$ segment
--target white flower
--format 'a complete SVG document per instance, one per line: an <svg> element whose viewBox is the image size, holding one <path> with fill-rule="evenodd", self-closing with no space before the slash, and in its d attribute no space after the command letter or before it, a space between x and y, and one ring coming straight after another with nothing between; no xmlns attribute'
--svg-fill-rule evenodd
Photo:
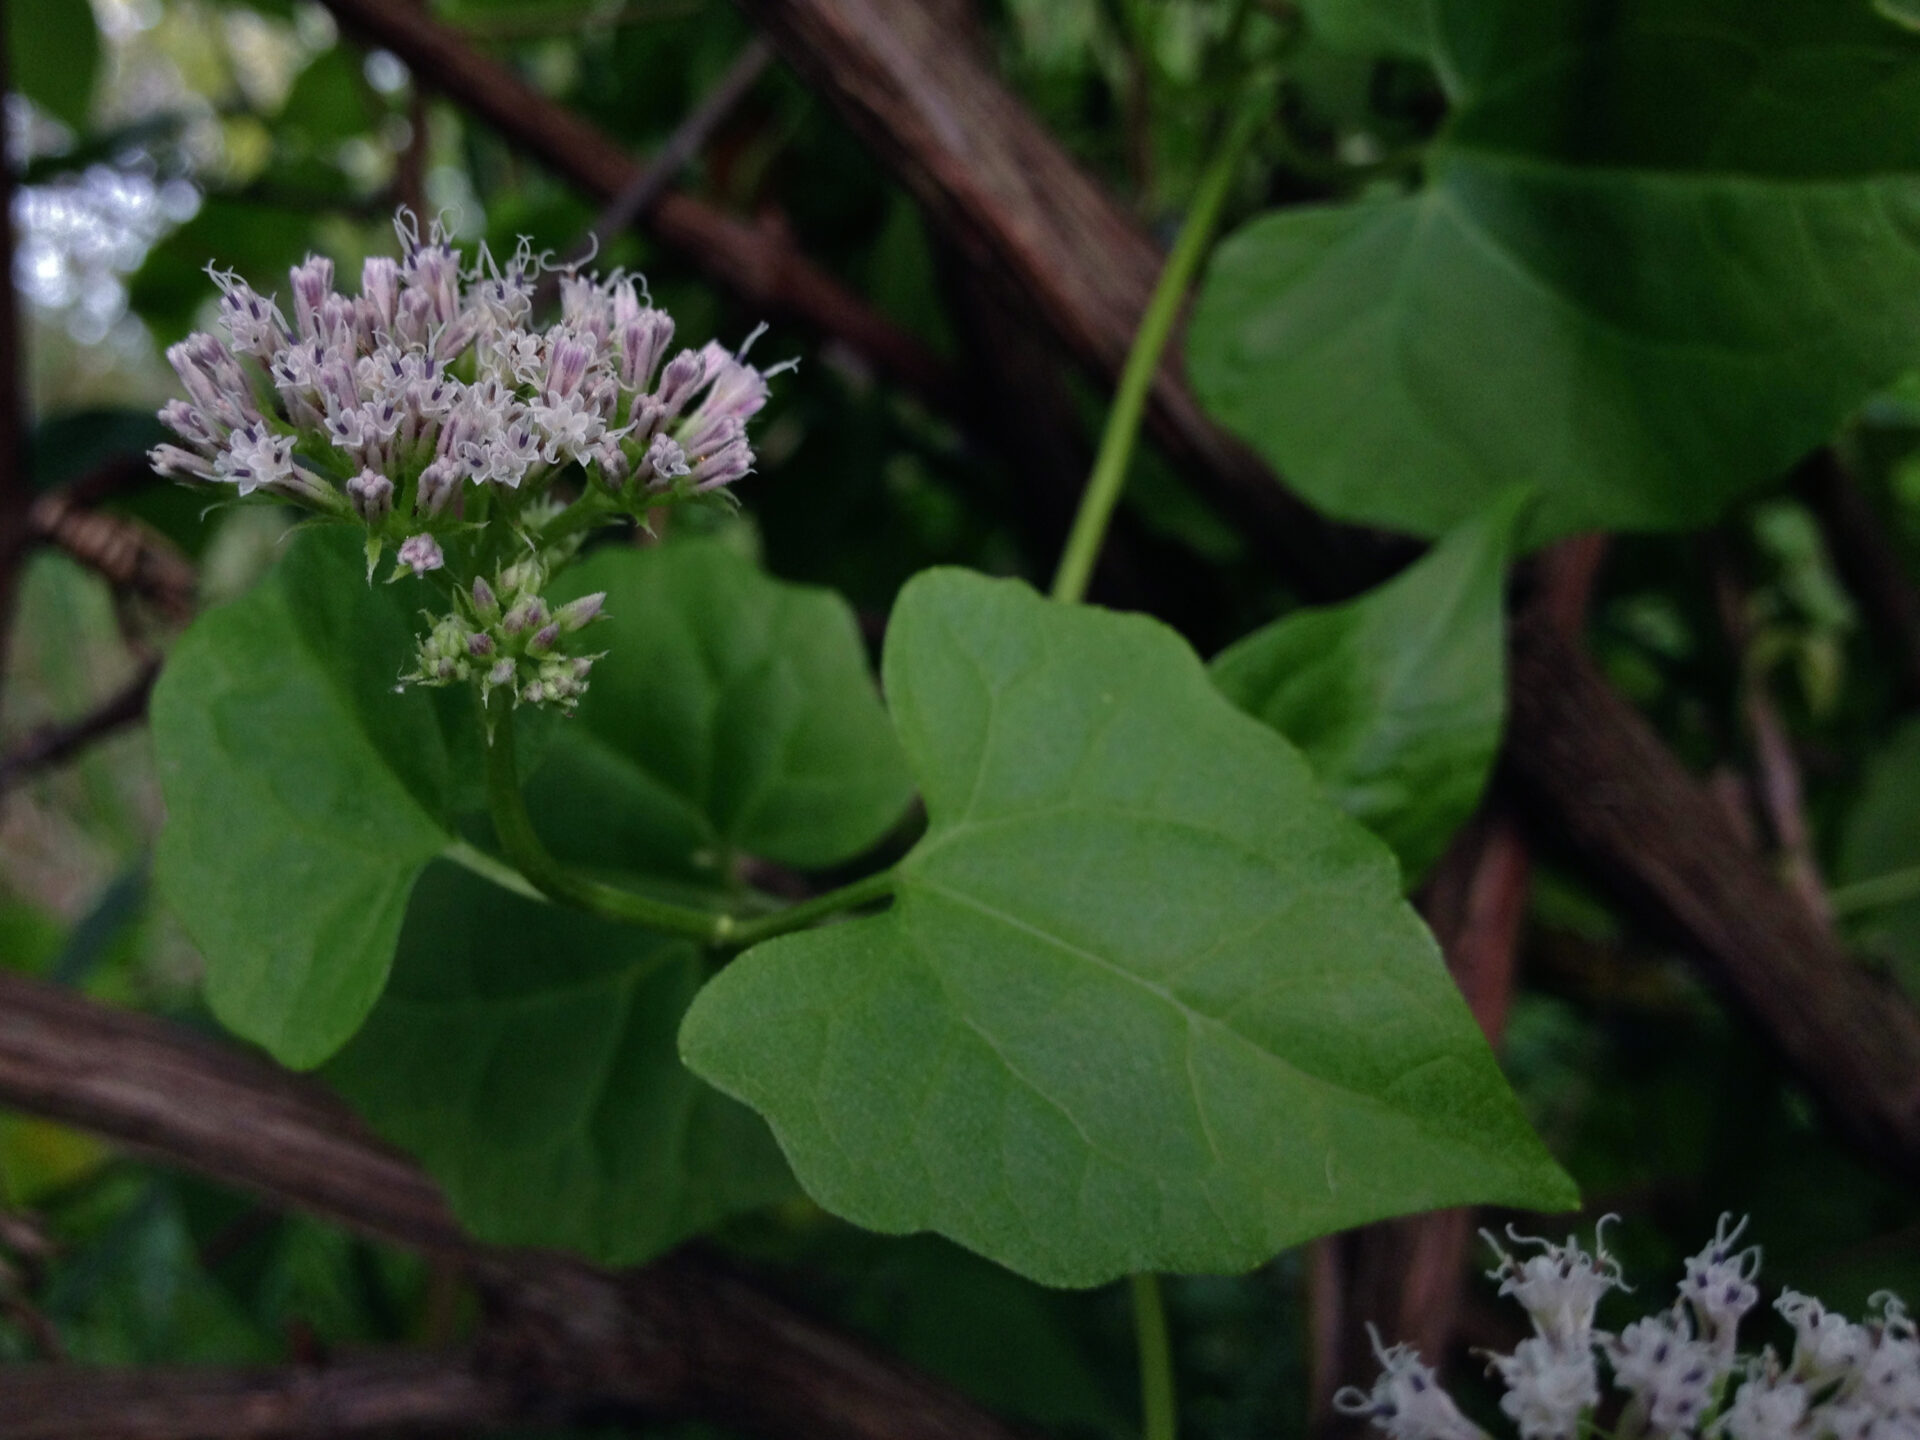
<svg viewBox="0 0 1920 1440"><path fill-rule="evenodd" d="M1688 1261L1680 1292L1705 1336L1714 1343L1724 1373L1731 1369L1739 1322L1760 1298L1755 1282L1761 1258L1758 1246L1735 1252L1734 1243L1747 1225L1744 1219L1729 1231L1730 1215L1721 1215L1712 1241Z"/></svg>
<svg viewBox="0 0 1920 1440"><path fill-rule="evenodd" d="M1632 1322L1618 1338L1604 1342L1617 1386L1633 1396L1627 1415L1638 1420L1648 1434L1670 1437L1692 1431L1707 1414L1720 1373L1712 1345L1695 1337L1689 1315L1678 1305L1672 1312ZM1623 1418L1621 1431L1632 1434L1635 1428Z"/></svg>
<svg viewBox="0 0 1920 1440"><path fill-rule="evenodd" d="M1486 1433L1462 1415L1440 1384L1434 1371L1406 1344L1383 1349L1378 1333L1367 1327L1383 1372L1369 1393L1347 1386L1333 1397L1334 1407L1346 1415L1365 1417L1395 1440L1487 1440Z"/></svg>
<svg viewBox="0 0 1920 1440"><path fill-rule="evenodd" d="M1521 1341L1511 1356L1492 1356L1491 1363L1508 1388L1501 1401L1502 1410L1515 1421L1523 1440L1575 1440L1583 1414L1599 1403L1600 1396L1596 1363L1590 1347L1563 1350L1539 1335Z"/></svg>
<svg viewBox="0 0 1920 1440"><path fill-rule="evenodd" d="M1768 1351L1754 1371L1739 1387L1730 1406L1712 1427L1715 1437L1723 1433L1733 1440L1810 1440L1811 1428L1807 1423L1809 1399L1806 1387L1781 1375L1776 1358Z"/></svg>
<svg viewBox="0 0 1920 1440"><path fill-rule="evenodd" d="M293 478L293 437L272 434L263 423L257 423L234 431L226 448L214 461L215 478L234 483L242 496L253 493L256 489L278 487Z"/></svg>
<svg viewBox="0 0 1920 1440"><path fill-rule="evenodd" d="M1602 1232L1607 1216L1596 1227L1594 1254L1588 1255L1573 1238L1559 1246L1539 1238L1522 1236L1509 1228L1508 1237L1514 1244L1539 1245L1541 1253L1521 1260L1508 1254L1489 1231L1481 1232L1501 1261L1487 1276L1500 1282L1499 1294L1514 1297L1528 1313L1538 1334L1563 1351L1579 1350L1589 1343L1598 1302L1612 1289L1624 1288L1617 1261L1605 1251Z"/></svg>

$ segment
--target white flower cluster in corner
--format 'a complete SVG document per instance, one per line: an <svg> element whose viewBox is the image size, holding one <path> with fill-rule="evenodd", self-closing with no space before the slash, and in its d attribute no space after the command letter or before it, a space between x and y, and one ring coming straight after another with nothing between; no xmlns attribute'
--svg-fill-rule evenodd
<svg viewBox="0 0 1920 1440"><path fill-rule="evenodd" d="M183 443L156 446L149 457L162 474L273 496L366 529L369 574L388 544L395 547L398 574L445 571L461 602L424 642L411 681L438 685L483 674L521 699L572 706L592 660L560 654L545 622L528 630L530 668L505 676L500 658L449 657L453 629L473 629L473 587L485 574L546 575L568 558L594 526L624 516L644 524L651 510L698 495L720 493L753 469L745 423L766 403L770 374L714 342L669 356L675 325L632 278L561 273L559 320L542 328L531 320L535 281L551 265L524 241L503 267L482 248L470 269L437 223L423 240L410 213L396 220L402 254L366 260L357 296L335 292L333 262L313 255L290 272L291 325L276 300L219 271L221 336L198 332L167 351L187 395L166 404L159 416Z"/></svg>
<svg viewBox="0 0 1920 1440"><path fill-rule="evenodd" d="M1592 1255L1571 1238L1564 1246L1508 1233L1511 1243L1535 1247L1538 1253L1512 1256L1487 1234L1500 1263L1489 1275L1527 1311L1535 1331L1509 1355L1491 1355L1489 1369L1506 1387L1500 1404L1524 1440L1577 1440L1596 1433L1602 1357L1622 1401L1612 1440L1920 1440L1920 1336L1900 1300L1887 1292L1873 1297L1874 1316L1851 1323L1805 1295L1786 1289L1774 1303L1797 1337L1790 1358L1784 1362L1770 1346L1747 1356L1738 1352L1736 1331L1744 1315L1758 1303L1758 1248L1734 1249L1745 1222L1731 1228L1723 1216L1712 1241L1689 1261L1673 1307L1633 1322L1617 1335L1595 1329L1596 1308L1608 1290L1627 1289L1597 1230ZM1334 1398L1343 1413L1367 1418L1393 1440L1488 1440L1483 1430L1463 1415L1428 1366L1405 1345L1384 1348L1374 1336L1383 1373L1370 1392L1348 1387Z"/></svg>

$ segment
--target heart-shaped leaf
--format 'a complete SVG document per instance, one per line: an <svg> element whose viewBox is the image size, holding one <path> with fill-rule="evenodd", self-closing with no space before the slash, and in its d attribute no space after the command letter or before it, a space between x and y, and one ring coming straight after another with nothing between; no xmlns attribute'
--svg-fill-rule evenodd
<svg viewBox="0 0 1920 1440"><path fill-rule="evenodd" d="M1532 1135L1420 921L1402 901L1390 852L1323 797L1297 751L1221 697L1186 644L1153 620L1046 602L1018 583L934 570L904 589L888 630L884 669L888 700L927 805L929 832L899 868L895 904L885 915L773 940L740 957L698 996L680 1033L683 1053L695 1071L767 1116L803 1186L828 1209L881 1232L933 1229L1044 1283L1087 1286L1136 1270L1240 1270L1312 1235L1405 1211L1469 1202L1565 1207L1575 1192Z"/></svg>
<svg viewBox="0 0 1920 1440"><path fill-rule="evenodd" d="M490 1243L567 1247L608 1265L637 1264L731 1213L788 1197L794 1184L762 1120L689 1074L675 1052L675 1032L702 976L701 958L692 944L524 899L440 864L422 878L407 917L390 986L358 1035L333 1061L326 1074L384 1135L415 1154L440 1181L463 1224Z"/></svg>
<svg viewBox="0 0 1920 1440"><path fill-rule="evenodd" d="M717 541L693 540L645 550L607 548L567 573L555 592L560 599L605 590L607 620L589 633L604 651L574 725L562 731L534 784L536 817L554 852L580 863L631 871L640 856L651 873L711 879L739 852L799 867L825 867L871 847L899 820L913 793L910 776L878 697L853 615L833 592L775 581Z"/></svg>
<svg viewBox="0 0 1920 1440"><path fill-rule="evenodd" d="M1428 0L1429 36L1456 109L1428 153L1424 185L1408 196L1277 212L1255 220L1220 246L1195 307L1188 354L1195 386L1212 411L1261 450L1314 505L1343 518L1437 535L1480 509L1509 484L1533 483L1545 497L1527 526L1531 540L1585 528L1678 528L1707 521L1745 488L1779 474L1920 351L1920 39L1857 3L1810 4L1798 0Z"/></svg>
<svg viewBox="0 0 1920 1440"><path fill-rule="evenodd" d="M1215 683L1234 703L1279 731L1301 749L1335 802L1387 841L1399 857L1407 885L1415 885L1477 805L1494 760L1504 717L1505 681L1503 582L1509 544L1521 502L1517 496L1460 527L1394 580L1347 604L1295 612L1242 639L1214 659L1210 670Z"/></svg>
<svg viewBox="0 0 1920 1440"><path fill-rule="evenodd" d="M413 649L413 613L426 597L416 580L369 588L359 539L343 527L297 534L271 575L249 594L204 616L180 639L153 694L152 729L168 820L157 850L158 884L205 955L207 1001L224 1024L294 1068L316 1065L353 1034L382 990L413 883L427 863L449 845L455 806L471 803L479 762L470 697L450 691L396 693L396 678Z"/></svg>

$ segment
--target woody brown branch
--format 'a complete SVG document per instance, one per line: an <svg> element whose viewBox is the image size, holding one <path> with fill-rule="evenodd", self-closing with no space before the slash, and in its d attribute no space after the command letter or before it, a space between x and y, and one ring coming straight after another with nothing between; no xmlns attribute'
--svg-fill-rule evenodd
<svg viewBox="0 0 1920 1440"><path fill-rule="evenodd" d="M1569 839L1627 902L1656 923L1678 932L1872 1162L1920 1176L1920 1011L1851 960L1739 841L1716 806L1649 727L1588 665L1547 615L1532 610L1515 629L1509 664L1514 700L1506 750L1543 836ZM1015 289L1029 313L1102 377L1116 376L1145 306L1159 262L1158 250L934 11L906 0L735 0L974 258ZM1356 533L1329 526L1286 497L1275 475L1201 414L1169 364L1155 385L1153 417L1173 459L1308 593L1340 593L1368 583L1375 554Z"/></svg>
<svg viewBox="0 0 1920 1440"><path fill-rule="evenodd" d="M645 218L649 230L714 280L766 314L790 317L849 347L878 371L944 411L958 406L957 389L944 364L934 353L792 247L783 236L739 221L681 191L668 190L653 200ZM540 93L420 8L377 0L324 0L347 31L393 52L430 86L465 108L564 178L604 202L618 198L646 169L592 123Z"/></svg>
<svg viewBox="0 0 1920 1440"><path fill-rule="evenodd" d="M503 1381L484 1377L471 1354L375 1356L320 1367L234 1368L192 1367L105 1372L65 1365L0 1367L0 1440L286 1440L317 1440L418 1429L464 1432L499 1428L513 1422L566 1419Z"/></svg>
<svg viewBox="0 0 1920 1440"><path fill-rule="evenodd" d="M376 1238L454 1260L483 1287L491 1318L467 1380L441 1392L463 1405L504 1380L527 1402L560 1409L699 1418L758 1434L829 1440L1013 1440L1013 1432L956 1392L780 1301L714 1258L681 1253L625 1275L605 1272L563 1255L483 1246L462 1232L433 1181L407 1158L381 1142L321 1084L166 1022L110 1008L30 979L0 972L0 1105L75 1125L160 1162L191 1170ZM54 1394L41 1371L0 1368L0 1440L53 1436L83 1440L131 1433L107 1410L98 1429L54 1428L55 1418L26 1411L25 1399ZM124 1372L80 1372L100 1386L142 1383ZM253 1376L269 1388L296 1376ZM209 1435L279 1433L206 1428ZM215 1389L236 1375L203 1378Z"/></svg>

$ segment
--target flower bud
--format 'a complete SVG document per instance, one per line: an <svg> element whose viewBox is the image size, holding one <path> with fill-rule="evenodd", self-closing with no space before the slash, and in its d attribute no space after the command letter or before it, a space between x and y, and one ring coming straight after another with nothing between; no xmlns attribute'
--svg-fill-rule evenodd
<svg viewBox="0 0 1920 1440"><path fill-rule="evenodd" d="M523 599L508 610L500 622L501 631L510 636L517 636L527 631L545 626L550 618L546 604L537 595Z"/></svg>
<svg viewBox="0 0 1920 1440"><path fill-rule="evenodd" d="M370 469L363 469L360 474L347 482L346 492L356 512L370 528L379 528L392 512L395 486L388 478Z"/></svg>
<svg viewBox="0 0 1920 1440"><path fill-rule="evenodd" d="M444 556L440 546L433 536L423 533L408 538L400 547L397 558L401 567L409 567L417 577L444 566Z"/></svg>
<svg viewBox="0 0 1920 1440"><path fill-rule="evenodd" d="M468 654L473 658L482 659L492 655L496 647L492 636L484 632L476 632L468 637L466 642Z"/></svg>
<svg viewBox="0 0 1920 1440"><path fill-rule="evenodd" d="M564 604L555 612L554 619L562 632L571 633L578 631L599 617L606 597L606 592L597 592Z"/></svg>
<svg viewBox="0 0 1920 1440"><path fill-rule="evenodd" d="M536 659L544 658L550 654L557 643L561 633L559 623L548 623L535 633L527 643L527 653Z"/></svg>
<svg viewBox="0 0 1920 1440"><path fill-rule="evenodd" d="M470 589L471 603L476 614L487 626L496 623L500 617L500 607L492 588L483 578L476 577Z"/></svg>

